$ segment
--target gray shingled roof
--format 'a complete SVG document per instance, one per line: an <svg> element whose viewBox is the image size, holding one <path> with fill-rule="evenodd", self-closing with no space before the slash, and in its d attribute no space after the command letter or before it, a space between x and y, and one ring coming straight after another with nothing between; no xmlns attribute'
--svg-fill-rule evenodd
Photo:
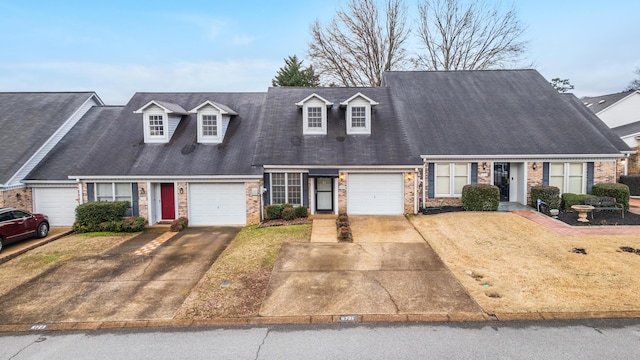
<svg viewBox="0 0 640 360"><path fill-rule="evenodd" d="M326 165L420 165L421 161L417 153L411 153L407 140L406 129L396 116L391 103L389 88L316 88L282 87L269 89L265 103L264 116L260 131L257 151L254 157L254 164L263 165L304 165L311 166ZM359 92L380 104L372 107L371 135L346 135L345 109L338 104ZM294 104L314 93L335 104L327 111L327 135L303 135L303 119L302 110Z"/></svg>
<svg viewBox="0 0 640 360"><path fill-rule="evenodd" d="M86 176L179 176L202 175L261 175L261 169L251 166L251 158L253 154L261 109L266 93L136 93L122 111L119 117L111 119L98 138L87 141L80 141L78 151L86 154L78 164L75 172L67 175ZM223 142L219 144L197 144L196 114L190 114L183 117L170 142L166 144L145 144L143 133L143 115L132 113L152 100L176 104L185 109L192 109L208 100L228 106L238 112L238 116L232 117Z"/></svg>
<svg viewBox="0 0 640 360"><path fill-rule="evenodd" d="M640 133L640 121L639 121L627 124L617 127L611 129L617 136L622 137L631 135L638 134Z"/></svg>
<svg viewBox="0 0 640 360"><path fill-rule="evenodd" d="M63 92L57 93L39 92L35 93L23 92L13 92L9 93L0 93L0 143L2 147L0 154L0 184L6 183L56 131L86 100L95 95L93 92Z"/></svg>
<svg viewBox="0 0 640 360"><path fill-rule="evenodd" d="M102 106L91 108L83 117L40 163L28 175L25 179L30 180L53 181L69 181L68 176L72 174L76 174L80 171L79 165L84 162L89 162L93 159L90 158L91 149L96 143L100 136L105 133L106 129L112 124L113 120L118 118L125 106Z"/></svg>
<svg viewBox="0 0 640 360"><path fill-rule="evenodd" d="M585 97L581 98L582 103L589 108L592 112L596 114L600 112L610 106L621 100L632 93L637 90L629 90L629 91L593 97Z"/></svg>
<svg viewBox="0 0 640 360"><path fill-rule="evenodd" d="M398 118L405 123L412 146L422 155L552 155L583 154L588 155L619 154L620 150L629 150L594 114L576 106L578 100L572 95L560 96L536 70L497 70L489 71L396 72L384 73L385 85L390 88Z"/></svg>

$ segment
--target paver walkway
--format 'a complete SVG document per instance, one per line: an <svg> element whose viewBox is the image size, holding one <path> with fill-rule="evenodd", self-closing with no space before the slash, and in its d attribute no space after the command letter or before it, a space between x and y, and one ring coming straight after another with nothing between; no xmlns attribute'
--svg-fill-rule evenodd
<svg viewBox="0 0 640 360"><path fill-rule="evenodd" d="M640 198L631 198L629 201L630 208L629 211L630 212L640 215Z"/></svg>

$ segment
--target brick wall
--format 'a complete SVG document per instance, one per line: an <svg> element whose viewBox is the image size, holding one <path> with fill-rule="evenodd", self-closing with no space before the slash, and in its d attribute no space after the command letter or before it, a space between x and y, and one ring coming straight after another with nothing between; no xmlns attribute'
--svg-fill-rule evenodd
<svg viewBox="0 0 640 360"><path fill-rule="evenodd" d="M149 221L149 190L147 182L138 182L138 192L139 196L138 199L139 217L143 217Z"/></svg>
<svg viewBox="0 0 640 360"><path fill-rule="evenodd" d="M478 178L477 180L478 184L486 184L490 186L491 182L492 162L481 162L477 164L478 174ZM486 169L483 169L483 164L485 164Z"/></svg>
<svg viewBox="0 0 640 360"><path fill-rule="evenodd" d="M627 160L628 162L628 174L640 174L640 157L637 153L629 156ZM640 145L639 147L633 148L633 150L638 151L640 151Z"/></svg>
<svg viewBox="0 0 640 360"><path fill-rule="evenodd" d="M623 174L624 168L620 161L608 161L604 162L594 162L594 184L603 183L615 183L619 178L619 176Z"/></svg>
<svg viewBox="0 0 640 360"><path fill-rule="evenodd" d="M2 191L0 197L0 207L11 207L28 211L33 213L33 204L32 189L27 187L23 187L18 189L8 190Z"/></svg>
<svg viewBox="0 0 640 360"><path fill-rule="evenodd" d="M260 221L260 206L261 202L260 187L262 184L262 180L254 182L245 182L246 208L246 217L248 225L254 224L258 224Z"/></svg>
<svg viewBox="0 0 640 360"><path fill-rule="evenodd" d="M339 176L338 181L338 210L339 214L343 214L347 212L347 194L346 190L347 178L348 174L346 174L342 180Z"/></svg>
<svg viewBox="0 0 640 360"><path fill-rule="evenodd" d="M178 212L177 217L184 217L188 218L188 190L186 182L176 182L176 188L178 204Z"/></svg>
<svg viewBox="0 0 640 360"><path fill-rule="evenodd" d="M533 162L530 162L526 165L528 166L527 171L527 200L528 204L531 204L531 200L530 196L531 192L531 188L534 186L543 186L543 161L535 161L536 169L533 169Z"/></svg>
<svg viewBox="0 0 640 360"><path fill-rule="evenodd" d="M415 191L414 193L415 185L415 178L416 174L414 172L411 172L403 174L404 182L404 214L414 214L414 209Z"/></svg>

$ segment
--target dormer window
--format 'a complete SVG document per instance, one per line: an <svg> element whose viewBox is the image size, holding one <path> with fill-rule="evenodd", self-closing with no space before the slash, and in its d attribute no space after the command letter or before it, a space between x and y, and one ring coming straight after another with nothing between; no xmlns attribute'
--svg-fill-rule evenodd
<svg viewBox="0 0 640 360"><path fill-rule="evenodd" d="M340 103L341 106L346 107L346 130L347 134L371 134L371 107L379 104L359 92L350 98Z"/></svg>
<svg viewBox="0 0 640 360"><path fill-rule="evenodd" d="M143 114L144 138L145 143L168 143L180 122L183 116L189 114L179 105L166 102L153 100L134 112Z"/></svg>
<svg viewBox="0 0 640 360"><path fill-rule="evenodd" d="M308 135L327 135L327 107L334 104L314 93L296 104L297 106L302 108L303 120L303 134Z"/></svg>
<svg viewBox="0 0 640 360"><path fill-rule="evenodd" d="M198 143L209 144L216 144L222 142L232 115L233 116L238 114L235 111L224 105L211 101L206 101L189 112L197 114L197 139Z"/></svg>

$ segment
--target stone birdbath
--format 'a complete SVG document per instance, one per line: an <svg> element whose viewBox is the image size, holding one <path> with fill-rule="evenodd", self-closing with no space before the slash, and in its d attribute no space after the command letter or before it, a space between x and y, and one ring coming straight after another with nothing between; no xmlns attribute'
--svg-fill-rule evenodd
<svg viewBox="0 0 640 360"><path fill-rule="evenodd" d="M578 212L578 219L576 219L580 222L590 222L587 218L587 214L595 209L593 208L595 207L588 205L575 205L571 206L572 209Z"/></svg>

